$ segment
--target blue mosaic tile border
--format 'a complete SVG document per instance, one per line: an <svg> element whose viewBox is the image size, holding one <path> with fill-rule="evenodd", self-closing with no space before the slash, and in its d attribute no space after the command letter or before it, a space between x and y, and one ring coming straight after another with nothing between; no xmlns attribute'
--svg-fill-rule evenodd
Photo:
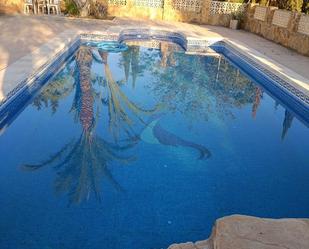
<svg viewBox="0 0 309 249"><path fill-rule="evenodd" d="M137 29L129 29L122 31L119 36L118 42L122 42L126 40L158 40L172 42L177 44L186 50L187 48L187 41L185 37L185 36L180 33L167 31L157 30Z"/></svg>
<svg viewBox="0 0 309 249"><path fill-rule="evenodd" d="M185 36L180 33L159 30L143 29L127 29L120 32L119 35L111 34L112 35L106 34L107 35L103 34L104 35L98 34L82 34L81 37L82 42L89 41L113 41L121 43L127 40L156 40L167 41L175 43L180 46L184 49L186 50L187 48L187 41L185 37Z"/></svg>
<svg viewBox="0 0 309 249"><path fill-rule="evenodd" d="M81 34L80 37L81 42L96 41L113 41L118 42L119 36L120 35L110 34Z"/></svg>
<svg viewBox="0 0 309 249"><path fill-rule="evenodd" d="M3 117L3 113L5 113L8 108L13 108L21 102L30 97L30 95L40 89L58 70L69 57L73 54L80 44L80 39L78 38L73 41L67 46L60 51L52 58L42 65L37 71L33 73L28 77L20 82L7 96L5 99L0 102L0 117Z"/></svg>
<svg viewBox="0 0 309 249"><path fill-rule="evenodd" d="M178 45L186 51L191 52L207 52L211 46L215 41L204 39L187 39L185 35L180 32L174 32L162 30L144 29L127 29L122 31L118 34L106 34L102 35L98 34L82 34L81 38L83 42L96 41L113 41L121 43L129 40L134 41L156 40L172 42Z"/></svg>

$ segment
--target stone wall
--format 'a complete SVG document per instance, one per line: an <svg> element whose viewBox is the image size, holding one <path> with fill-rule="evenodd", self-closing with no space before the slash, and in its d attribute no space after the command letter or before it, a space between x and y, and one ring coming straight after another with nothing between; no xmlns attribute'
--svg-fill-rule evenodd
<svg viewBox="0 0 309 249"><path fill-rule="evenodd" d="M239 11L243 11L243 4L225 2L206 0L107 0L108 6L108 13L110 16L139 18L160 20L173 21L187 22L201 24L208 24L228 27L231 16L230 14ZM4 2L3 6L10 7L14 6L15 11L22 12L23 10L23 0L2 0Z"/></svg>
<svg viewBox="0 0 309 249"><path fill-rule="evenodd" d="M122 17L144 18L151 19L173 21L190 22L199 23L206 22L208 18L211 0L147 0L109 0L108 11L109 15L113 16Z"/></svg>
<svg viewBox="0 0 309 249"><path fill-rule="evenodd" d="M163 13L163 9L162 7L163 1L161 0L146 1L140 0L109 0L108 3L108 13L110 16L125 17L145 18L150 19L162 19Z"/></svg>
<svg viewBox="0 0 309 249"><path fill-rule="evenodd" d="M292 12L283 10L279 10L273 7L267 7L252 6L248 7L246 16L244 24L244 29L253 33L260 35L269 40L270 40L297 51L302 54L309 56L309 16L305 14L301 14L296 12Z"/></svg>
<svg viewBox="0 0 309 249"><path fill-rule="evenodd" d="M229 27L231 18L232 18L230 14L216 14L214 15L209 15L208 20L205 24L207 24L211 25L220 26Z"/></svg>
<svg viewBox="0 0 309 249"><path fill-rule="evenodd" d="M110 16L141 18L153 19L171 21L177 21L201 24L207 24L224 26L228 27L231 16L230 14L240 11L244 11L246 5L243 4L208 0L109 0L108 11Z"/></svg>
<svg viewBox="0 0 309 249"><path fill-rule="evenodd" d="M23 9L23 0L0 0L0 13L10 14L17 13L21 13Z"/></svg>
<svg viewBox="0 0 309 249"><path fill-rule="evenodd" d="M247 7L247 5L238 3L225 2L217 1L211 1L210 3L210 7L208 19L205 23L206 24L222 26L229 27L230 21L232 19L232 15L230 14L241 12L245 12Z"/></svg>

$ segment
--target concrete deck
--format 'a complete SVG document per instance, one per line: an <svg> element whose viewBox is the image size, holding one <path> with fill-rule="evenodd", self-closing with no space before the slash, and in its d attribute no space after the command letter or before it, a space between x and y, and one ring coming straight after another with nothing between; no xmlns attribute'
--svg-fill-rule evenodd
<svg viewBox="0 0 309 249"><path fill-rule="evenodd" d="M41 65L58 52L76 35L83 33L110 33L115 34L126 28L146 28L176 31L182 32L188 37L219 40L223 38L249 53L257 59L260 63L265 64L277 71L294 82L296 86L304 91L309 95L309 58L269 41L248 32L231 30L226 28L214 26L202 26L183 23L156 21L144 21L121 18L117 18L112 21L105 20L79 19L50 16L26 16L19 15L15 16L0 16L0 27L1 31L0 40L0 100L5 98L9 92L13 90L18 82L32 73Z"/></svg>

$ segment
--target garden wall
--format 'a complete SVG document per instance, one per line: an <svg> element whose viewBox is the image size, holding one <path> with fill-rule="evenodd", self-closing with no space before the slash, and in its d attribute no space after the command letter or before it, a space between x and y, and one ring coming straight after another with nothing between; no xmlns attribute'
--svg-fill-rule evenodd
<svg viewBox="0 0 309 249"><path fill-rule="evenodd" d="M23 0L0 0L0 13L10 14L14 13L18 13L22 12L23 8Z"/></svg>
<svg viewBox="0 0 309 249"><path fill-rule="evenodd" d="M244 29L262 36L267 39L275 42L292 49L297 51L302 54L309 56L309 15L284 10L280 10L276 8L272 7L250 6L252 7L248 7L246 16L244 24Z"/></svg>
<svg viewBox="0 0 309 249"><path fill-rule="evenodd" d="M208 0L106 0L108 7L108 14L111 16L140 18L160 20L175 21L188 22L202 24L207 24L224 26L228 27L231 18L230 14L239 11L243 11L246 5L238 3L234 3ZM15 10L23 11L23 0L3 0L6 6L14 6Z"/></svg>
<svg viewBox="0 0 309 249"><path fill-rule="evenodd" d="M202 24L208 24L224 26L228 27L230 19L231 19L230 14L244 9L246 5L242 4L207 0L106 0L108 7L108 12L109 16L140 18L160 20L175 21L188 22ZM5 2L0 3L0 12L8 13L17 12L23 12L23 6L24 0L1 0ZM65 7L62 0L62 8L66 8Z"/></svg>
<svg viewBox="0 0 309 249"><path fill-rule="evenodd" d="M143 18L160 20L175 21L188 22L202 24L208 24L225 26L229 26L230 14L239 10L244 10L245 5L244 4L205 0L108 0L108 14L112 16Z"/></svg>

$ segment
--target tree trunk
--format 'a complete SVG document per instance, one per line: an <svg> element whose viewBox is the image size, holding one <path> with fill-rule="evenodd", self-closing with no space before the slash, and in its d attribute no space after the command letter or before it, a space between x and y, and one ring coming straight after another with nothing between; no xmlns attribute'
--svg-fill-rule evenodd
<svg viewBox="0 0 309 249"><path fill-rule="evenodd" d="M81 17L85 17L89 16L90 12L90 8L92 3L92 0L73 0L77 7L78 7L80 14Z"/></svg>
<svg viewBox="0 0 309 249"><path fill-rule="evenodd" d="M92 126L94 117L93 112L93 100L94 102L91 83L91 72L92 58L91 49L86 47L81 47L78 52L76 58L77 63L79 71L79 76L81 91L81 103L80 120L83 127L84 131L88 132L91 131Z"/></svg>

